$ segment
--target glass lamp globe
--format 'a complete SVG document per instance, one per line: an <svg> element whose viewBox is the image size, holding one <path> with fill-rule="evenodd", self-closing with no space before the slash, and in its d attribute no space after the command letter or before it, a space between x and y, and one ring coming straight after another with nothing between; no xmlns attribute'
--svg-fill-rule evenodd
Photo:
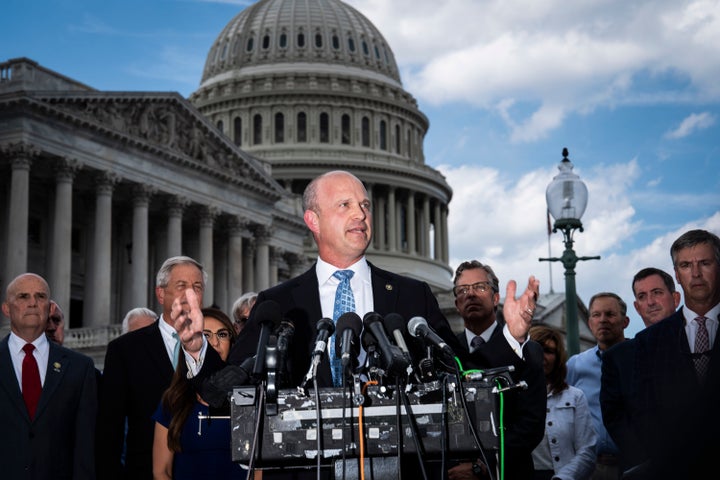
<svg viewBox="0 0 720 480"><path fill-rule="evenodd" d="M546 189L546 200L550 213L555 220L555 228L565 226L574 227L581 227L580 220L586 209L588 198L588 191L586 186L577 174L573 173L573 164L568 158L568 151L566 147L563 151L563 159L558 166L560 173L556 175Z"/></svg>

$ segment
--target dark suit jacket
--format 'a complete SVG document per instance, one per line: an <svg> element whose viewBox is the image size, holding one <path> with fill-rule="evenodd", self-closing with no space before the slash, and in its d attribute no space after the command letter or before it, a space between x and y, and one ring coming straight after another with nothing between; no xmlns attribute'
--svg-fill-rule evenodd
<svg viewBox="0 0 720 480"><path fill-rule="evenodd" d="M162 395L169 385L174 371L162 338L158 322L120 336L108 344L101 386L98 425L98 474L102 480L124 478L136 480L152 478L152 447L155 423L151 418L158 405ZM127 445L125 469L121 464L126 416L128 420Z"/></svg>
<svg viewBox="0 0 720 480"><path fill-rule="evenodd" d="M505 455L505 479L510 480L532 479L534 469L531 453L544 437L547 396L545 379L543 369L543 353L541 344L529 339L523 350L524 358L520 358L512 349L503 334L504 323L498 320L498 324L489 340L470 354L464 331L457 335L458 340L461 345L459 354L465 370L476 369L486 369L511 365L516 369L510 375L514 382L525 381L528 386L527 390L512 390L504 393Z"/></svg>
<svg viewBox="0 0 720 480"><path fill-rule="evenodd" d="M651 460L651 470L647 478L660 479L689 479L706 478L705 472L716 471L718 454L720 450L720 415L718 411L720 404L720 341L716 338L711 353L710 368L705 382L701 385L696 375L685 329L685 321L681 308L678 312L638 333L635 338L635 366L637 411L632 413L638 417L637 436L647 447Z"/></svg>
<svg viewBox="0 0 720 480"><path fill-rule="evenodd" d="M295 329L287 363L289 374L288 386L299 386L310 367L311 354L317 334L316 324L322 317L318 283L314 264L309 270L295 278L267 290L260 292L255 305L259 305L268 300L273 300L281 306L283 313L293 317ZM390 313L398 313L407 321L416 316L420 316L426 319L430 327L456 351L457 341L447 320L441 312L436 299L426 283L379 269L370 263L373 292L374 311L384 316ZM245 359L254 355L257 350L260 327L254 315L255 308L231 351L228 362L234 364L239 364ZM328 359L324 358L317 371L318 386L323 387L333 386ZM409 336L405 337L414 359L425 357L421 340Z"/></svg>
<svg viewBox="0 0 720 480"><path fill-rule="evenodd" d="M637 395L635 391L636 385L636 378L634 369L635 353L635 339L630 339L612 346L602 355L602 370L600 400L603 424L621 452L623 470L642 463L648 458L644 443L637 438L634 425L638 417Z"/></svg>
<svg viewBox="0 0 720 480"><path fill-rule="evenodd" d="M0 343L0 433L0 477L10 479L94 479L95 424L97 409L96 379L93 360L86 356L50 342L47 373L34 420L30 420L11 360L7 336Z"/></svg>

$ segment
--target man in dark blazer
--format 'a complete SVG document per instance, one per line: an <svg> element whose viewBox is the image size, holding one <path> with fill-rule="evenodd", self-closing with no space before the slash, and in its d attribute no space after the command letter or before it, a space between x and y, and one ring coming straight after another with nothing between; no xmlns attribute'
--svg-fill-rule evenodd
<svg viewBox="0 0 720 480"><path fill-rule="evenodd" d="M447 320L440 310L436 299L426 283L377 268L366 260L365 253L371 239L372 218L370 201L366 189L358 178L346 171L333 171L319 176L308 185L303 197L305 223L312 233L318 248L318 261L305 273L282 284L259 293L255 306L230 355L228 362L237 365L256 353L261 330L257 315L265 301L271 300L279 304L283 315L294 319L295 330L290 347L288 365L290 370L288 386L299 386L309 370L314 342L317 335L316 324L321 318L332 318L334 299L338 283L333 277L335 270L353 270L353 275L350 281L355 301L355 310L361 318L370 311L383 315L396 312L407 321L416 316L424 317L432 329L456 352L461 348ZM195 312L190 325L180 329L184 347L191 354L202 360L202 371L196 372L195 380L199 384L222 366L212 349L188 348L186 340L194 338L202 331L202 317ZM329 362L326 355L318 367L317 382L320 387L333 386ZM415 359L425 357L425 349L417 338L410 337L409 347ZM531 294L526 292L522 304L528 309ZM273 472L265 471L262 475L275 478ZM281 478L292 478L289 473L280 473ZM540 368L540 380L544 390L544 378ZM315 473L310 471L309 476L314 479ZM540 437L543 432L541 419ZM544 402L544 393L540 400Z"/></svg>
<svg viewBox="0 0 720 480"><path fill-rule="evenodd" d="M201 265L190 257L179 256L167 259L158 271L155 290L157 299L162 306L162 316L153 324L122 335L108 344L100 390L100 399L98 423L97 465L99 477L103 479L128 479L139 480L152 478L152 447L155 423L151 417L159 404L162 394L170 384L174 370L173 363L175 344L179 346L173 325L180 311L187 308L187 290L192 291L202 306L202 295L206 281L206 274Z"/></svg>
<svg viewBox="0 0 720 480"><path fill-rule="evenodd" d="M92 359L49 341L45 335L50 309L50 292L47 282L37 274L26 273L17 277L8 285L5 300L2 305L3 314L10 319L11 333L0 342L0 455L0 478L41 480L52 479L96 479L94 460L95 436L95 423L97 407L96 377ZM21 388L26 344L32 344L35 350L29 354L37 359L41 389L36 408L26 405Z"/></svg>
<svg viewBox="0 0 720 480"><path fill-rule="evenodd" d="M532 451L543 438L547 396L543 368L543 353L541 345L529 339L528 334L535 308L540 283L534 277L530 277L527 288L519 300L515 300L516 282L511 280L508 284L503 319L498 318L496 314L499 298L499 281L492 268L476 260L462 262L456 270L454 285L455 305L464 321L465 329L457 337L461 346L459 354L465 370L512 366L515 370L509 374L514 383L526 382L527 389L512 389L504 394L505 456L504 479L529 479L533 477ZM449 479L475 478L480 472L478 466L481 459L474 463L463 463L451 469ZM491 470L496 470L495 458L490 452L485 453Z"/></svg>
<svg viewBox="0 0 720 480"><path fill-rule="evenodd" d="M635 413L637 406L631 404L634 398L633 392L636 385L634 367L635 339L628 339L617 344L607 350L602 357L602 367L600 401L603 423L620 451L622 469L627 471L643 463L647 458L645 446L635 435L632 426L637 417ZM634 306L646 328L673 314L679 305L680 293L676 290L674 278L665 271L649 266L637 272L633 278L632 287L634 298Z"/></svg>
<svg viewBox="0 0 720 480"><path fill-rule="evenodd" d="M676 279L683 289L684 306L671 316L640 332L635 336L636 409L638 436L648 451L650 460L642 474L632 478L662 479L692 479L712 477L717 470L717 458L720 451L720 416L717 409L720 404L720 344L717 340L718 320L720 313L720 237L706 230L691 230L680 236L670 248ZM700 335L701 322L708 331L708 344L701 350L695 343ZM709 359L709 367L704 375L695 363ZM704 322L697 321L704 317Z"/></svg>

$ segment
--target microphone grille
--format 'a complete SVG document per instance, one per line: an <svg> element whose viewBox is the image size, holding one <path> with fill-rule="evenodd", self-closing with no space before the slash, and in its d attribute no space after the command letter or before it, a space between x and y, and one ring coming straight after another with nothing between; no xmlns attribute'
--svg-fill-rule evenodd
<svg viewBox="0 0 720 480"><path fill-rule="evenodd" d="M419 333L417 330L420 326L428 326L427 321L423 317L417 316L410 319L407 326L409 332L413 337L417 337Z"/></svg>

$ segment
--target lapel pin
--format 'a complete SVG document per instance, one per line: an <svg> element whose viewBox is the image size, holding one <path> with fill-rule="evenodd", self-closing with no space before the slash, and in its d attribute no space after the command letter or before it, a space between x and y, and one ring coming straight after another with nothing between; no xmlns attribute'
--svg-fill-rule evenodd
<svg viewBox="0 0 720 480"><path fill-rule="evenodd" d="M387 291L391 291L393 290L393 286L390 284L386 284L385 287Z"/></svg>
<svg viewBox="0 0 720 480"><path fill-rule="evenodd" d="M60 370L61 364L58 362L54 362L53 364L53 368L55 372L59 372Z"/></svg>

